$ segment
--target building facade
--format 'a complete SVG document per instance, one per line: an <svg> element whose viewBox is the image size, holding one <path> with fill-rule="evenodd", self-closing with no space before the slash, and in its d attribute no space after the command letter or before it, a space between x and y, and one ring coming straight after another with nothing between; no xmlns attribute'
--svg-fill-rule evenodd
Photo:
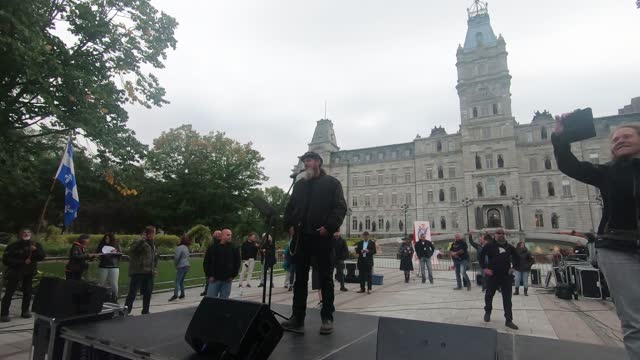
<svg viewBox="0 0 640 360"><path fill-rule="evenodd" d="M350 150L340 150L331 120L325 119L318 120L309 150L318 152L324 158L326 171L341 181L349 207L349 213L341 229L343 233L356 233L367 230L381 237L403 234L406 224L413 224L413 220L430 220L433 233L463 233L470 230L501 227L524 231L526 238L572 231L589 231L597 227L602 208L597 190L563 175L557 168L550 139L555 120L547 111L537 112L529 124L519 124L512 115L510 81L505 39L493 33L486 5L477 1L473 8L468 10L468 27L464 44L457 48L457 86L461 124L458 133L448 135L442 127L434 127L429 137L418 137L405 143ZM603 163L610 160L608 135L611 129L622 123L640 121L640 112L622 112L618 115L594 119L598 137L572 145L574 153L581 160Z"/></svg>

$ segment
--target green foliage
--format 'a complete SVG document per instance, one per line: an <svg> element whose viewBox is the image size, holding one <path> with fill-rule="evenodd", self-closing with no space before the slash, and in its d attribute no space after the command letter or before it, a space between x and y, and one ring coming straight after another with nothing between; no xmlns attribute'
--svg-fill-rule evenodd
<svg viewBox="0 0 640 360"><path fill-rule="evenodd" d="M187 235L191 240L195 244L204 244L208 245L212 239L212 233L209 227L199 224L190 229L187 233Z"/></svg>
<svg viewBox="0 0 640 360"><path fill-rule="evenodd" d="M45 236L45 240L48 241L57 241L59 237L60 237L62 233L62 229L53 225L49 225L46 227Z"/></svg>
<svg viewBox="0 0 640 360"><path fill-rule="evenodd" d="M80 234L64 234L59 237L57 241L47 241L41 243L45 251L48 256L67 256L72 243L77 240ZM155 242L158 248L160 254L170 254L174 253L176 247L179 242L179 237L172 235L156 235ZM131 244L137 240L141 239L141 236L136 234L124 234L120 235L115 235L124 253L127 253ZM96 252L98 244L102 239L104 235L102 234L92 234L87 247L90 253Z"/></svg>

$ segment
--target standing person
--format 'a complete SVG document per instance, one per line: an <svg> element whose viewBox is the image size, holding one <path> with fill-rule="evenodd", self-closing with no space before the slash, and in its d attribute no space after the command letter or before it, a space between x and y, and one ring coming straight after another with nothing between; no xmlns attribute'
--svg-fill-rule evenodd
<svg viewBox="0 0 640 360"><path fill-rule="evenodd" d="M294 239L292 244L296 266L296 281L294 287L294 292L292 310L292 316L289 320L282 322L283 328L303 332L308 290L309 269L312 255L317 259L320 286L323 294L323 303L321 311L322 324L320 328L320 334L329 334L333 333L334 291L332 259L333 247L330 240L332 235L340 228L347 210L346 202L340 182L335 178L326 174L322 166L323 160L316 152L308 152L299 158L305 165L304 178L296 182L286 208L284 217L285 223L289 228L289 235Z"/></svg>
<svg viewBox="0 0 640 360"><path fill-rule="evenodd" d="M426 239L426 234L423 233L419 235L419 239L415 244L415 253L419 260L421 276L423 285L425 283L427 278L425 272L425 266L428 271L428 277L430 284L433 284L432 265L431 258L435 252L435 248L432 242Z"/></svg>
<svg viewBox="0 0 640 360"><path fill-rule="evenodd" d="M1 322L10 322L9 311L12 298L20 282L22 285L22 299L21 318L31 318L30 307L30 302L32 294L32 284L33 278L37 272L37 263L45 259L45 252L40 244L32 240L32 231L28 228L23 228L19 234L20 239L10 244L6 247L2 257L2 261L5 266L4 275L4 280L6 284L5 292L1 302L0 317Z"/></svg>
<svg viewBox="0 0 640 360"><path fill-rule="evenodd" d="M251 287L251 283L250 283L253 273L257 256L259 249L259 245L257 241L257 234L253 232L248 236L246 241L242 244L241 249L241 253L242 263L240 275L239 287L243 287L244 279L244 275L247 271L247 275L246 279L247 283L247 287Z"/></svg>
<svg viewBox="0 0 640 360"><path fill-rule="evenodd" d="M413 271L413 263L412 259L413 259L414 250L410 242L409 238L404 238L399 248L398 253L400 260L400 270L404 272L405 283L409 283L410 277L410 272Z"/></svg>
<svg viewBox="0 0 640 360"><path fill-rule="evenodd" d="M144 231L142 239L139 239L130 246L129 255L130 260L129 265L129 275L130 277L129 290L125 303L129 313L131 313L134 300L139 289L142 294L143 305L141 314L149 314L149 310L150 302L154 285L154 275L156 270L158 257L157 248L154 241L157 229L153 226L147 226Z"/></svg>
<svg viewBox="0 0 640 360"><path fill-rule="evenodd" d="M266 274L267 281L270 281L269 275L269 271L273 271L273 266L277 263L275 244L270 234L267 239L266 234L262 234L262 243L260 246L261 260L262 264L262 268L263 273L261 277L261 281L258 287L264 287L265 275ZM274 286L271 282L271 287L275 287Z"/></svg>
<svg viewBox="0 0 640 360"><path fill-rule="evenodd" d="M518 327L513 323L512 304L511 297L512 279L511 274L513 273L512 262L515 269L519 267L519 258L514 247L506 241L505 234L503 229L498 229L495 233L495 241L484 246L479 257L480 264L484 272L487 276L487 288L485 294L485 310L484 321L489 323L492 310L492 302L496 291L500 288L502 296L505 320L505 326L518 331Z"/></svg>
<svg viewBox="0 0 640 360"><path fill-rule="evenodd" d="M365 293L365 282L367 286L367 293L370 294L372 289L372 271L374 263L373 257L376 253L376 245L375 241L369 239L369 233L366 231L362 233L362 239L356 245L356 253L359 257L358 258L357 265L359 273L360 283L360 291L357 293Z"/></svg>
<svg viewBox="0 0 640 360"><path fill-rule="evenodd" d="M205 256L203 264L206 275L209 283L207 297L228 299L230 295L232 282L234 278L238 275L241 264L240 251L231 243L232 233L229 229L222 230L219 244L209 247Z"/></svg>
<svg viewBox="0 0 640 360"><path fill-rule="evenodd" d="M515 290L513 295L519 295L519 287L521 280L523 285L524 291L524 296L528 296L528 282L531 268L535 262L534 258L525 245L522 241L517 244L515 251L518 258L519 259L515 262L519 265L514 266L515 272L514 271L515 279Z"/></svg>
<svg viewBox="0 0 640 360"><path fill-rule="evenodd" d="M640 312L637 307L640 300L640 277L631 275L640 273L640 253L638 220L640 169L640 126L636 124L621 125L613 131L610 138L612 161L606 164L597 165L584 161L580 161L572 154L570 144L566 139L563 124L564 115L556 119L556 128L551 138L558 167L564 174L581 182L597 187L602 197L603 203L602 217L598 229L598 238L595 244L598 266L603 273L616 307L617 312L622 324L625 348L630 359L640 359Z"/></svg>
<svg viewBox="0 0 640 360"><path fill-rule="evenodd" d="M469 262L468 247L466 243L460 234L455 234L455 242L451 246L449 250L452 259L454 264L457 286L454 290L461 290L463 285L469 290L471 289L471 283L468 277L467 272Z"/></svg>
<svg viewBox="0 0 640 360"><path fill-rule="evenodd" d="M117 304L118 294L119 266L119 262L122 255L120 246L116 238L112 233L109 233L104 235L97 247L96 252L99 257L98 274L99 284L108 286L111 293L111 301ZM109 250L106 252L103 250L105 249Z"/></svg>
<svg viewBox="0 0 640 360"><path fill-rule="evenodd" d="M184 299L185 295L184 284L185 278L190 269L190 247L192 243L190 238L187 235L183 235L178 246L176 247L174 257L174 263L176 270L176 276L173 296L168 301L173 301L177 299Z"/></svg>
<svg viewBox="0 0 640 360"><path fill-rule="evenodd" d="M345 263L343 262L349 258L349 250L346 241L340 236L340 232L336 231L333 235L334 249L337 280L340 282L340 291L348 291L344 284L345 284L345 276L344 272L345 268Z"/></svg>
<svg viewBox="0 0 640 360"><path fill-rule="evenodd" d="M478 244L474 241L471 233L470 232L468 237L470 245L476 250L476 254L479 262L480 253L482 252L482 248L484 247L487 242L487 238L491 237L486 233L482 235L480 235ZM483 272L479 275L481 275L481 281L482 291L483 293L486 289L486 276Z"/></svg>
<svg viewBox="0 0 640 360"><path fill-rule="evenodd" d="M205 253L207 252L210 247L220 243L221 231L219 230L214 230L212 234L212 241L205 251ZM208 288L209 284L208 280L205 276L205 285L204 289L202 293L200 293L200 296L205 296L207 293Z"/></svg>
<svg viewBox="0 0 640 360"><path fill-rule="evenodd" d="M65 267L65 276L67 280L71 279L74 280L82 280L82 276L88 269L88 261L96 256L87 252L87 246L90 238L88 234L81 234L78 238L76 242L73 243L70 249L68 262Z"/></svg>

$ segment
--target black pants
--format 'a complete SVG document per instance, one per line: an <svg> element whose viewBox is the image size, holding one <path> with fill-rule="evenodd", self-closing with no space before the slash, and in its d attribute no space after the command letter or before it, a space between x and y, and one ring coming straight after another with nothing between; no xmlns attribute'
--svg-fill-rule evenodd
<svg viewBox="0 0 640 360"><path fill-rule="evenodd" d="M372 289L372 266L364 265L360 267L359 268L360 287L363 292L365 289L365 283L367 283L367 289L370 290Z"/></svg>
<svg viewBox="0 0 640 360"><path fill-rule="evenodd" d="M336 266L336 275L337 279L340 283L341 289L346 287L344 286L345 280L345 273L344 275L345 266L344 261L337 261Z"/></svg>
<svg viewBox="0 0 640 360"><path fill-rule="evenodd" d="M143 302L142 313L143 314L149 313L149 307L154 284L153 278L153 274L134 274L130 276L129 291L125 303L125 305L128 309L129 314L132 310L133 303L139 289L141 293Z"/></svg>
<svg viewBox="0 0 640 360"><path fill-rule="evenodd" d="M65 272L65 276L66 280L82 280L82 272Z"/></svg>
<svg viewBox="0 0 640 360"><path fill-rule="evenodd" d="M487 276L486 280L487 282L487 287L485 293L485 312L490 314L492 311L492 304L493 298L497 290L500 289L503 301L504 313L506 322L511 322L513 318L512 311L512 300L511 302L512 294L511 290L512 288L512 278L508 275L498 275L494 274L493 276Z"/></svg>
<svg viewBox="0 0 640 360"><path fill-rule="evenodd" d="M405 282L409 282L410 278L410 271L404 271Z"/></svg>
<svg viewBox="0 0 640 360"><path fill-rule="evenodd" d="M7 270L4 276L7 282L4 297L2 298L0 314L2 316L8 316L12 298L16 290L20 281L22 282L22 292L23 296L22 301L22 313L29 312L30 306L30 302L32 295L32 285L33 275L32 273L24 274L18 271L12 270Z"/></svg>
<svg viewBox="0 0 640 360"><path fill-rule="evenodd" d="M332 278L333 272L331 240L330 235L323 237L318 235L314 236L309 236L303 235L298 240L294 256L296 276L296 280L294 284L293 305L293 315L300 320L304 320L306 312L306 308L308 292L309 271L312 257L317 261L313 264L317 266L319 286L322 291L322 303L321 316L323 320L333 320L334 306L334 283Z"/></svg>

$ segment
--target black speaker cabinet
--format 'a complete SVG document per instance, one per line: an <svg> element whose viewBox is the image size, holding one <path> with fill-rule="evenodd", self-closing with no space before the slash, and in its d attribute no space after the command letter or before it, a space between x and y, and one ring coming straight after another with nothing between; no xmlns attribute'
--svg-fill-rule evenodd
<svg viewBox="0 0 640 360"><path fill-rule="evenodd" d="M96 314L100 313L108 291L105 287L93 285L83 281L77 280L67 280L51 277L43 277L38 286L32 307L33 312L46 317L59 319Z"/></svg>
<svg viewBox="0 0 640 360"><path fill-rule="evenodd" d="M235 300L205 297L196 310L185 334L185 339L196 352L203 354L212 359L228 359L247 360L252 359L259 360L268 358L283 336L283 329L269 309L266 304Z"/></svg>
<svg viewBox="0 0 640 360"><path fill-rule="evenodd" d="M345 277L345 282L350 283L359 283L359 277L357 273L357 264L355 263L345 263L345 266L347 273Z"/></svg>
<svg viewBox="0 0 640 360"><path fill-rule="evenodd" d="M577 278L579 286L578 288L581 295L586 298L599 299L603 297L602 289L601 284L600 274L599 270L592 267L576 267L577 274Z"/></svg>
<svg viewBox="0 0 640 360"><path fill-rule="evenodd" d="M434 360L468 359L481 360L495 360L497 356L497 331L494 329L430 322L383 317L379 319L377 337L377 360L393 360L397 359L410 360L421 360L425 359Z"/></svg>
<svg viewBox="0 0 640 360"><path fill-rule="evenodd" d="M531 284L534 285L542 285L542 280L541 271L540 269L532 268L530 271L531 280Z"/></svg>

